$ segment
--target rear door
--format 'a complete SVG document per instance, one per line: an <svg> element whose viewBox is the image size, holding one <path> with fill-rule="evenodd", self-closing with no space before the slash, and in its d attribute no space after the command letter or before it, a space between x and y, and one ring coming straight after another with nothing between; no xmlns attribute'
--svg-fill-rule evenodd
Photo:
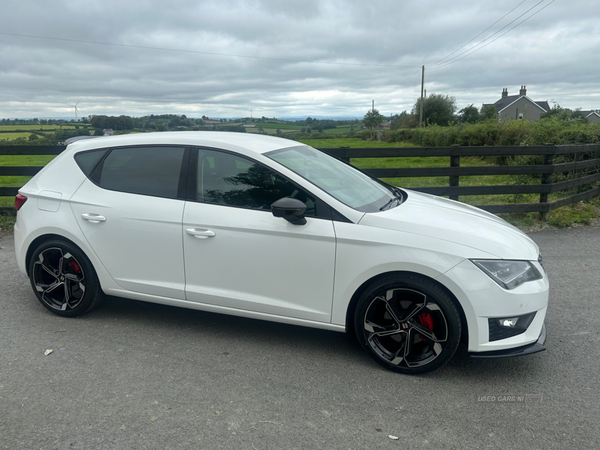
<svg viewBox="0 0 600 450"><path fill-rule="evenodd" d="M126 147L112 149L96 168L71 199L71 206L80 227L91 247L116 282L125 289L142 293L185 300L182 234L181 225L185 202L183 189L185 182L181 175L190 152L183 147L152 146L148 147Z"/></svg>

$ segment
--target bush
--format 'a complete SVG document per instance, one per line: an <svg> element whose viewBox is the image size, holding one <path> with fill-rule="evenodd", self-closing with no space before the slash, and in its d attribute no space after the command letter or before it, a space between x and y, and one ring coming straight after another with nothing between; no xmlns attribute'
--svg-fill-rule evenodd
<svg viewBox="0 0 600 450"><path fill-rule="evenodd" d="M474 124L465 123L448 126L431 125L423 128L399 128L389 133L387 140L391 142L409 142L415 145L429 147L459 145L464 146L499 146L592 143L600 142L600 124L585 124L573 119L561 119L557 117L549 117L538 122L516 121L500 122L489 120ZM362 134L363 139L370 139L371 135Z"/></svg>

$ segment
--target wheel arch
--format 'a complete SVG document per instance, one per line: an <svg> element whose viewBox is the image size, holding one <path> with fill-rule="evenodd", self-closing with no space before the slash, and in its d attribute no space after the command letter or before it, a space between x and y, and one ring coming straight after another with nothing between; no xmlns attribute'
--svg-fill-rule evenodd
<svg viewBox="0 0 600 450"><path fill-rule="evenodd" d="M383 278L395 275L415 275L426 279L435 284L448 295L455 305L460 317L462 331L461 340L468 344L468 327L465 313L460 302L453 292L444 285L432 277L417 272L409 271L388 271L374 276L362 283L352 296L347 308L345 325L346 331L351 336L355 336L354 319L357 305L360 298L366 289L374 283Z"/></svg>

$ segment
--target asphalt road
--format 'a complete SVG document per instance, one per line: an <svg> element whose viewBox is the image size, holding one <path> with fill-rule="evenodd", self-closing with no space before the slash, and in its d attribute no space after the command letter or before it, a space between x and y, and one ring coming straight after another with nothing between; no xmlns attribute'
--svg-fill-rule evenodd
<svg viewBox="0 0 600 450"><path fill-rule="evenodd" d="M531 235L540 246L551 282L551 303L547 317L548 351L527 357L498 360L468 359L463 348L445 368L426 376L410 377L388 372L372 362L353 341L338 333L269 323L111 298L103 307L81 318L64 319L47 312L36 300L26 279L17 271L11 233L0 236L0 449L375 449L425 448L436 449L600 449L600 377L598 300L600 285L600 227L584 227L566 230L537 232Z"/></svg>

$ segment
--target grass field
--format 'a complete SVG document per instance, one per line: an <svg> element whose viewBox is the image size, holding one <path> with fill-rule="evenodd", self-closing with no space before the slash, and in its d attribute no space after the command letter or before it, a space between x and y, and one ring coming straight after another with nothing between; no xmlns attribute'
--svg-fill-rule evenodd
<svg viewBox="0 0 600 450"><path fill-rule="evenodd" d="M0 125L0 133L3 131L21 131L19 130L28 131L28 130L35 131L52 131L56 130L61 129L60 125L51 124L53 125ZM67 125L62 125L62 129L75 129L75 124L69 124ZM77 124L80 128L85 126L89 124Z"/></svg>
<svg viewBox="0 0 600 450"><path fill-rule="evenodd" d="M15 140L19 138L27 138L27 140L32 133L26 132L16 132L4 133L0 132L0 140L9 140L7 141Z"/></svg>
<svg viewBox="0 0 600 450"><path fill-rule="evenodd" d="M312 138L306 139L298 139L298 141L315 148L337 148L341 147L360 148L391 148L414 147L414 145L406 143L393 142L393 143L373 141L366 141L356 138L332 138L326 139Z"/></svg>

